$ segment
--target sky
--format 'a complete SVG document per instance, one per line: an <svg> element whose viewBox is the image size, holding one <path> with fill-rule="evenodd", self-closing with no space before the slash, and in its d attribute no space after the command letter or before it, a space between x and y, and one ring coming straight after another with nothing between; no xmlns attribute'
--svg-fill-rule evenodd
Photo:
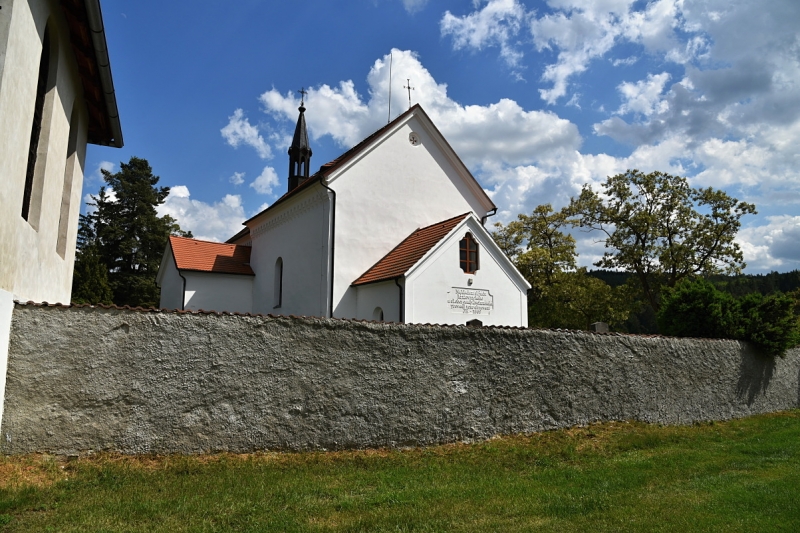
<svg viewBox="0 0 800 533"><path fill-rule="evenodd" d="M83 194L86 200L103 185L100 169L115 171L133 156L146 158L171 194L159 209L199 238L223 241L242 229L241 222L272 204L287 189L288 149L298 113L301 87L306 89L306 116L313 153L312 173L407 109L410 102L422 106L499 208L492 221L507 222L543 203L560 209L587 184L598 190L606 178L633 168L685 176L693 187L713 187L757 206L758 214L745 217L737 239L751 273L800 269L800 3L796 0L369 0L282 2L259 0L219 2L101 0L125 145L122 149L89 146ZM576 232L580 266L591 266L605 251L596 234Z"/></svg>

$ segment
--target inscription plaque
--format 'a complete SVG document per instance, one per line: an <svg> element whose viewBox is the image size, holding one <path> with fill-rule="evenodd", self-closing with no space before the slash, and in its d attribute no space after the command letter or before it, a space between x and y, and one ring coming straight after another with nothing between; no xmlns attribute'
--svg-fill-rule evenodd
<svg viewBox="0 0 800 533"><path fill-rule="evenodd" d="M478 289L453 287L447 294L447 303L452 313L461 314L484 315L489 315L493 309L493 297L488 290Z"/></svg>

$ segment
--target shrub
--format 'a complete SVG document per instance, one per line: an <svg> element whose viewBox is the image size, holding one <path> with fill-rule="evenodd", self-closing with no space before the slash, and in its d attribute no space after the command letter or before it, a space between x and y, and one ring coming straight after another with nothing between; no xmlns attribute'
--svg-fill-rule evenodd
<svg viewBox="0 0 800 533"><path fill-rule="evenodd" d="M739 303L741 328L743 333L742 338L752 343L766 354L772 356L783 355L787 349L793 346L797 340L797 320L794 314L794 302L792 298L782 293L775 293L765 296L755 293L751 293L741 298Z"/></svg>
<svg viewBox="0 0 800 533"><path fill-rule="evenodd" d="M741 333L737 301L732 296L716 289L712 283L702 279L683 282L668 292L663 298L657 317L659 328L663 334L682 337L721 338L739 338Z"/></svg>

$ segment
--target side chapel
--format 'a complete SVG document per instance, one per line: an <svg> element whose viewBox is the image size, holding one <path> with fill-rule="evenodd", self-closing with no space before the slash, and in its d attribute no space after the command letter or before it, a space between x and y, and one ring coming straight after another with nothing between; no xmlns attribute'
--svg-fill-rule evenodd
<svg viewBox="0 0 800 533"><path fill-rule="evenodd" d="M497 208L419 104L413 107L310 176L311 151L302 102L289 154L288 191L268 208L243 223L245 228L223 244L171 236L156 280L161 289L161 307L168 308L347 318L410 323L463 324L477 319L484 325L527 326L527 290L531 287L496 244L483 225Z"/></svg>

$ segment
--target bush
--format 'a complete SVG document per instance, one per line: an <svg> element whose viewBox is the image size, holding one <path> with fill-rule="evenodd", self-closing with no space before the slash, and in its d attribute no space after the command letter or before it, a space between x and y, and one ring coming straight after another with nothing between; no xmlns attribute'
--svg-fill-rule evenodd
<svg viewBox="0 0 800 533"><path fill-rule="evenodd" d="M663 334L680 337L729 338L748 341L764 354L771 356L783 355L787 349L800 343L800 323L795 313L797 303L794 298L779 292L764 296L757 293L749 294L737 300L729 294L718 290L708 281L699 279L684 282L664 295L658 314L659 328Z"/></svg>
<svg viewBox="0 0 800 533"><path fill-rule="evenodd" d="M716 289L712 283L701 279L691 281L685 281L667 293L663 298L657 317L659 328L662 334L681 337L720 338L740 338L737 302L732 296Z"/></svg>
<svg viewBox="0 0 800 533"><path fill-rule="evenodd" d="M752 293L740 298L740 318L743 334L742 338L752 343L769 356L783 355L787 349L793 346L797 340L797 320L794 314L794 300L783 293L775 293L765 296L756 293Z"/></svg>

